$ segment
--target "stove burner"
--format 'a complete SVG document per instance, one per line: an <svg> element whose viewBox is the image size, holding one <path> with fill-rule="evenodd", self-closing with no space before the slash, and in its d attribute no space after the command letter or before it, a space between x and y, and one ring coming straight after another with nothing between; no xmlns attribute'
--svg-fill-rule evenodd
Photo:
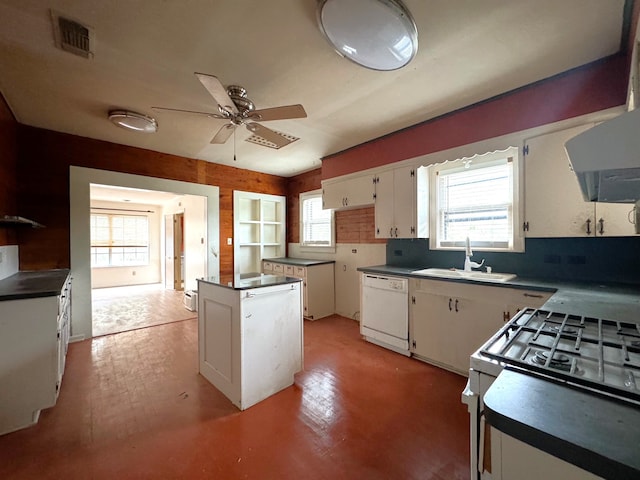
<svg viewBox="0 0 640 480"><path fill-rule="evenodd" d="M547 326L547 329L554 332L565 334L573 335L577 335L578 331L579 330L570 326L565 326L563 329L561 326L557 326L553 325L554 326Z"/></svg>
<svg viewBox="0 0 640 480"><path fill-rule="evenodd" d="M566 355L559 353L555 353L551 359L549 367L562 370L569 371L571 368L570 358ZM545 366L548 358L549 358L549 352L541 350L537 350L531 360L531 362L538 365Z"/></svg>

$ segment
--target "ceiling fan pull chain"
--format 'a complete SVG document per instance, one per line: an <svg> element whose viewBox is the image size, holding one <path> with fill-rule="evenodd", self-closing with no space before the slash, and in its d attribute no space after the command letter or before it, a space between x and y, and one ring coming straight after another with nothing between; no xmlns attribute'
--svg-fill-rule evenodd
<svg viewBox="0 0 640 480"><path fill-rule="evenodd" d="M234 129L233 136L233 144L234 154L233 159L235 163L236 160L236 130L238 129Z"/></svg>

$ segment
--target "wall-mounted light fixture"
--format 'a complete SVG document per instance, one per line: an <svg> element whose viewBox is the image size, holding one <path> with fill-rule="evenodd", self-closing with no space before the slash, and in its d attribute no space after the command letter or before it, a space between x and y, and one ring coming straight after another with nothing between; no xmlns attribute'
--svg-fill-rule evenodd
<svg viewBox="0 0 640 480"><path fill-rule="evenodd" d="M410 13L400 0L318 0L317 15L320 29L339 54L367 68L378 70L394 70L404 67L415 57L418 46L418 38L416 25Z"/></svg>

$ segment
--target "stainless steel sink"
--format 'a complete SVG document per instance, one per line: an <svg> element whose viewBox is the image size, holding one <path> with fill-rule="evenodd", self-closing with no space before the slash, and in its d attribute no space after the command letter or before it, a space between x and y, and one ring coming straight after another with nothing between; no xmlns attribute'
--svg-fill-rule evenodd
<svg viewBox="0 0 640 480"><path fill-rule="evenodd" d="M516 274L507 273L503 273L474 271L466 272L462 270L452 269L429 268L425 269L410 272L413 274L439 278L457 278L469 280L482 281L505 282L510 280L516 277Z"/></svg>

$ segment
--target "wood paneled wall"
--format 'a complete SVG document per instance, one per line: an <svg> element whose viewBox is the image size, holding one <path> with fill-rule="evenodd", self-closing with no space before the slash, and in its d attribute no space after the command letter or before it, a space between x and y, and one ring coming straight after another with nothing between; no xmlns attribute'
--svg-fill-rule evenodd
<svg viewBox="0 0 640 480"><path fill-rule="evenodd" d="M17 131L18 125L14 117L3 96L0 93L0 216L7 215L16 215L20 214L17 207L16 192L17 146ZM13 228L6 228L0 227L0 246L17 244L17 236Z"/></svg>
<svg viewBox="0 0 640 480"><path fill-rule="evenodd" d="M220 274L233 274L233 247L226 244L226 237L233 237L233 190L241 190L278 195L287 195L287 178L280 177L142 149L20 125L18 129L18 144L17 193L21 214L44 224L47 228L19 232L20 269L68 268L70 263L69 242L69 169L70 165L218 186L220 193Z"/></svg>

